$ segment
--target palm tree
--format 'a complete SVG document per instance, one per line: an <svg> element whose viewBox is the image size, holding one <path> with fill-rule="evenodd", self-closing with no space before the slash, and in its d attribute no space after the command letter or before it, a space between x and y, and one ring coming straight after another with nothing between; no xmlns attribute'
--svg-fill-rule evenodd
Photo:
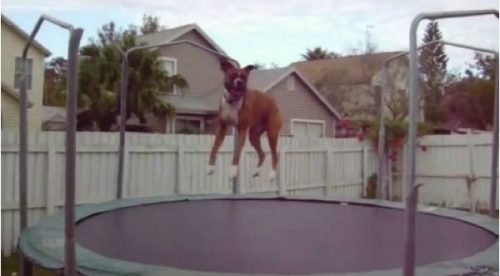
<svg viewBox="0 0 500 276"><path fill-rule="evenodd" d="M121 60L122 56L113 43L119 44L124 50L136 46L137 28L133 26L122 32L117 32L112 22L103 26L98 33L99 40L92 42L80 50L80 54L85 57L80 62L79 95L79 106L86 109L91 116L81 116L85 119L95 121L101 131L109 131L114 123L119 112L119 100ZM142 125L146 123L145 113L151 112L157 116L172 116L175 112L175 108L159 98L161 91L171 91L174 86L182 90L188 86L187 81L180 75L170 75L164 71L158 58L159 52L145 49L132 52L129 56L129 66L127 108L127 119L134 113L139 119Z"/></svg>
<svg viewBox="0 0 500 276"><path fill-rule="evenodd" d="M306 53L305 54L301 54L302 58L303 58L308 61L312 60L331 59L340 57L340 55L336 53L328 51L327 49L323 49L320 47L316 47L313 49L307 49Z"/></svg>

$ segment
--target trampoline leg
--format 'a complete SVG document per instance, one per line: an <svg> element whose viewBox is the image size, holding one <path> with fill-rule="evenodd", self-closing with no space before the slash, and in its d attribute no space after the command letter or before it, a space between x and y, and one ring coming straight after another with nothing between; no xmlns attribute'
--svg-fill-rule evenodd
<svg viewBox="0 0 500 276"><path fill-rule="evenodd" d="M405 226L404 261L403 276L413 276L415 272L415 224L417 208L418 200L418 190L423 184L416 184L409 192L406 200L405 221Z"/></svg>

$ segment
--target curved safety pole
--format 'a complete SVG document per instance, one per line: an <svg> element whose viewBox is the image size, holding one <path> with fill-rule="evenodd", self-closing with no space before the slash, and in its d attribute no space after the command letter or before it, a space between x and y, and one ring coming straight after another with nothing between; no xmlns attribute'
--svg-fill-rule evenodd
<svg viewBox="0 0 500 276"><path fill-rule="evenodd" d="M125 158L124 157L126 138L125 131L126 133L127 108L128 86L128 62L129 54L137 50L159 48L159 47L176 45L181 44L188 44L221 57L231 60L237 63L234 59L222 54L207 47L187 40L180 40L173 42L138 46L132 47L125 51L115 42L114 43L115 48L121 53L122 57L121 79L120 96L120 121L119 150L118 154L119 154L117 178L117 190L116 195L117 199L121 199L123 197L124 177Z"/></svg>
<svg viewBox="0 0 500 276"><path fill-rule="evenodd" d="M70 30L70 36L68 50L68 89L66 143L66 160L65 219L65 258L66 262L65 271L65 275L76 275L75 266L74 224L75 188L75 132L70 126L76 126L76 79L78 50L80 41L83 31L82 29L74 29L72 25L47 15L42 15L37 22L23 50L22 57L22 70L20 96L20 156L19 160L20 198L20 230L23 231L27 225L27 170L28 166L27 161L27 91L26 79L27 71L26 61L29 49L43 22L47 21L66 29ZM21 255L21 275L32 275L33 272L31 264ZM71 104L74 100L75 107L71 109Z"/></svg>
<svg viewBox="0 0 500 276"><path fill-rule="evenodd" d="M433 19L449 18L466 17L486 15L495 15L498 19L498 10L489 10L457 11L431 13L423 13L416 16L413 20L411 24L409 36L410 50L409 54L410 60L410 87L409 126L408 145L409 151L407 156L406 169L406 191L411 192L415 184L415 158L417 130L417 118L419 106L418 73L417 33L417 29L420 22L425 19L435 20ZM403 272L405 276L413 276L415 268L415 216L412 216L410 210L415 207L416 202L406 200L405 217L404 267Z"/></svg>
<svg viewBox="0 0 500 276"><path fill-rule="evenodd" d="M76 275L75 235L75 188L76 178L75 174L76 166L76 119L77 99L78 69L78 62L79 44L84 30L78 28L71 31L68 53L68 72L67 95L67 99L66 103L67 107L66 114L67 121L66 126L66 161L65 176L66 180L65 199L65 272L65 276Z"/></svg>
<svg viewBox="0 0 500 276"><path fill-rule="evenodd" d="M496 63L495 86L495 99L494 106L493 137L492 154L491 175L490 198L490 204L489 215L493 218L497 217L496 212L497 191L498 181L498 161L499 139L499 89L499 74L498 67L499 57L498 52L495 56Z"/></svg>
<svg viewBox="0 0 500 276"><path fill-rule="evenodd" d="M19 129L19 177L20 215L20 233L27 227L27 208L28 210L27 201L27 175L28 167L27 156L28 152L27 137L28 133L27 122L27 111L28 107L27 92L27 59L28 51L36 35L40 28L44 18L40 18L36 24L30 36L30 37L23 50L21 59L22 59L21 69L20 92ZM33 267L25 258L21 253L21 275L30 276L33 274Z"/></svg>

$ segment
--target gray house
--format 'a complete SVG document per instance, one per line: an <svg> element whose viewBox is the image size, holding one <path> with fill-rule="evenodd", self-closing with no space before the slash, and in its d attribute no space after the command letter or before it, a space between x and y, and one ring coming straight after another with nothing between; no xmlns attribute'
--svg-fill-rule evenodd
<svg viewBox="0 0 500 276"><path fill-rule="evenodd" d="M336 122L341 118L338 113L316 89L316 88L307 81L300 72L291 67L280 68L267 70L255 70L250 74L249 85L250 87L269 94L275 99L282 115L283 119L283 125L281 135L304 137L335 137Z"/></svg>
<svg viewBox="0 0 500 276"><path fill-rule="evenodd" d="M148 123L155 132L170 133L212 133L215 127L215 121L223 91L223 76L220 70L218 53L227 55L197 24L191 24L139 37L139 43L146 43L150 45L164 45L159 47L160 55L166 70L172 74L181 74L187 81L190 87L184 91L177 89L163 93L161 99L176 106L176 114L175 118L167 120L148 115ZM294 69L289 67L269 70L255 70L250 74L249 87L271 94L276 100L284 118L284 126L282 130L282 135L308 136L322 136L333 137L335 133L335 124L340 116L333 108L307 80Z"/></svg>

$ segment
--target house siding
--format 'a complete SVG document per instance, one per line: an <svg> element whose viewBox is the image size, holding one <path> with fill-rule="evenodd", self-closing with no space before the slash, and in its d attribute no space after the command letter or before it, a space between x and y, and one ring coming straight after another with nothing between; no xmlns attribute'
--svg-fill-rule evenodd
<svg viewBox="0 0 500 276"><path fill-rule="evenodd" d="M341 112L347 114L350 119L361 120L372 120L377 118L378 105L376 107L376 99L374 89L372 86L363 84L357 84L353 85L340 85L329 88L332 90L321 90L322 93L329 102L331 104Z"/></svg>
<svg viewBox="0 0 500 276"><path fill-rule="evenodd" d="M191 31L175 39L175 41L187 40L202 45L211 49L217 51L210 43L197 32L195 31Z"/></svg>
<svg viewBox="0 0 500 276"><path fill-rule="evenodd" d="M221 89L223 80L223 76L220 70L219 60L217 56L192 45L186 44L163 46L160 51L161 55L177 59L177 72L187 80L189 87L185 92L187 95L191 96L206 95L210 93L216 93L223 94Z"/></svg>
<svg viewBox="0 0 500 276"><path fill-rule="evenodd" d="M146 113L145 116L148 126L150 126L153 132L162 133L166 133L166 116L160 117L155 116L153 113Z"/></svg>
<svg viewBox="0 0 500 276"><path fill-rule="evenodd" d="M2 120L2 128L18 128L19 124L19 103L17 99L15 99L11 96L5 92L2 91L2 108L1 112Z"/></svg>
<svg viewBox="0 0 500 276"><path fill-rule="evenodd" d="M166 133L166 117L158 117L154 115L154 114L150 112L145 112L144 116L146 120L147 126L149 126L153 132L158 133ZM138 118L133 115L127 120L127 124L140 124L140 122Z"/></svg>
<svg viewBox="0 0 500 276"><path fill-rule="evenodd" d="M28 111L28 129L41 130L42 120L42 105L43 95L44 73L44 54L32 46L28 52L28 58L33 59L32 88L28 93L28 99L34 105ZM2 69L1 76L2 82L14 88L15 70L15 61L16 57L21 57L26 40L22 37L10 27L2 23L1 29L2 33L1 61ZM19 115L14 113L19 113L19 104L18 100L6 95L2 91L2 104L3 128L18 127L19 121Z"/></svg>
<svg viewBox="0 0 500 276"><path fill-rule="evenodd" d="M280 110L283 120L281 135L291 135L291 119L316 120L321 120L325 122L325 137L334 137L336 119L332 113L325 107L302 81L294 75L290 75L268 91L268 93L274 97ZM287 90L286 80L291 77L295 78L295 89L291 90Z"/></svg>

